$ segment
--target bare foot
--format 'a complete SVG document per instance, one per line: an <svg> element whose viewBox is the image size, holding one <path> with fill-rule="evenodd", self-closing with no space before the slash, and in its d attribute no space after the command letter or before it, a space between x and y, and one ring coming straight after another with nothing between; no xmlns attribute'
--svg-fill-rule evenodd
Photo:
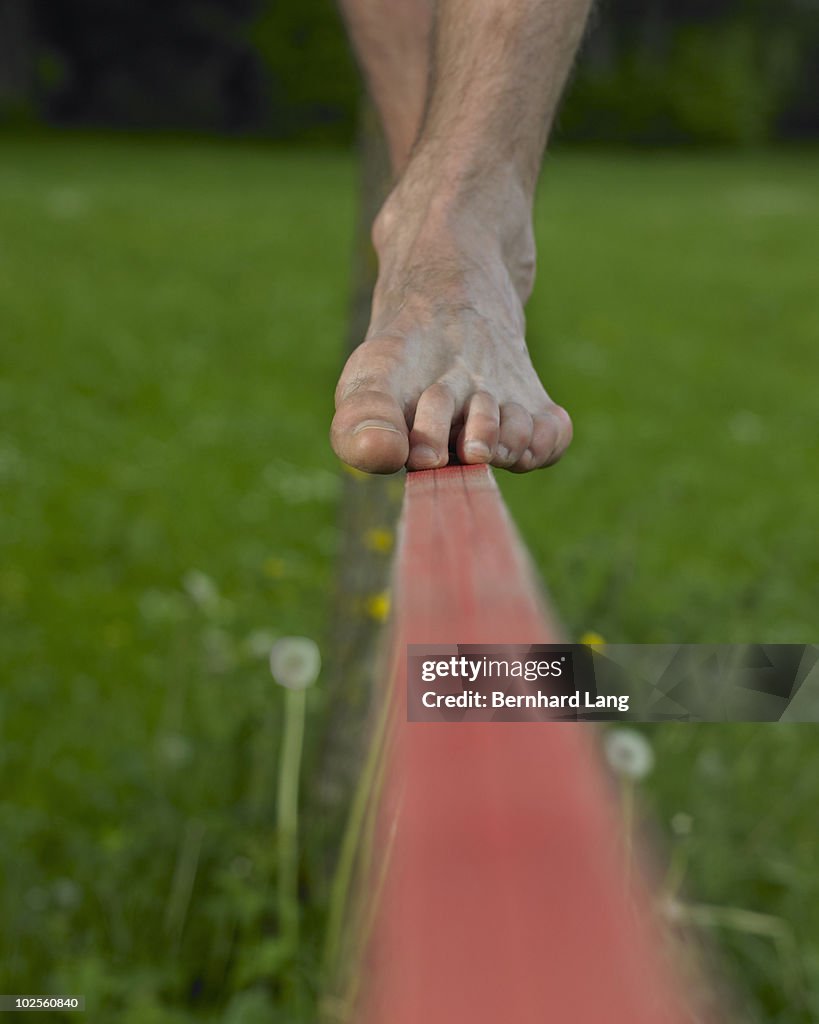
<svg viewBox="0 0 819 1024"><path fill-rule="evenodd" d="M496 187L464 202L451 195L443 198L410 170L395 189L377 219L372 233L380 264L368 336L349 358L336 389L336 410L331 433L333 448L343 461L366 472L391 473L406 465L411 471L446 466L452 447L462 463L486 463L523 473L558 461L572 438L570 415L550 399L533 368L526 346L523 307L533 286L534 248L528 207L516 189Z"/></svg>

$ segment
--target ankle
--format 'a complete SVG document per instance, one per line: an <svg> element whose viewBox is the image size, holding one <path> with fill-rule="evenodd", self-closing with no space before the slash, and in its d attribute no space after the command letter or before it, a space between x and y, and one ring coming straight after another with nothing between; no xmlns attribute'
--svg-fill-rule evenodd
<svg viewBox="0 0 819 1024"><path fill-rule="evenodd" d="M528 299L534 281L535 249L531 210L531 199L508 169L476 179L447 173L444 166L430 167L426 160L414 157L403 176L388 197L373 223L372 239L382 270L419 261L437 263L502 263L509 274L523 303Z"/></svg>

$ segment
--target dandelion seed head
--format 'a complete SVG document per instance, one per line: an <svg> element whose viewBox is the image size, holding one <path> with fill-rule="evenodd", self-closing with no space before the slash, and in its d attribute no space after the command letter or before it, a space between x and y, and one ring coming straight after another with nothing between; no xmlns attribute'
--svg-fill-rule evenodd
<svg viewBox="0 0 819 1024"><path fill-rule="evenodd" d="M161 761L172 767L180 766L186 763L191 759L193 752L193 745L187 737L177 733L165 733L158 737L156 744L157 754Z"/></svg>
<svg viewBox="0 0 819 1024"><path fill-rule="evenodd" d="M692 831L694 822L693 818L690 814L683 812L678 812L671 818L671 827L674 834L681 837L689 835Z"/></svg>
<svg viewBox="0 0 819 1024"><path fill-rule="evenodd" d="M766 432L765 422L758 413L748 410L743 410L736 413L728 422L728 429L731 436L734 440L742 444L754 444L763 440Z"/></svg>
<svg viewBox="0 0 819 1024"><path fill-rule="evenodd" d="M321 666L321 658L319 648L312 639L304 637L285 637L275 642L270 652L270 670L275 681L280 685L293 690L302 690L311 686L318 677Z"/></svg>
<svg viewBox="0 0 819 1024"><path fill-rule="evenodd" d="M81 902L82 896L81 889L72 879L63 877L56 880L52 888L53 898L57 905L65 909L71 909L77 906Z"/></svg>
<svg viewBox="0 0 819 1024"><path fill-rule="evenodd" d="M218 611L221 604L221 599L218 588L214 580L205 573L197 569L192 569L185 573L182 581L184 589L193 602L207 615L215 615Z"/></svg>
<svg viewBox="0 0 819 1024"><path fill-rule="evenodd" d="M655 758L651 745L644 735L632 729L619 728L607 731L604 740L604 748L606 759L615 773L622 777L634 780L639 780L647 776L653 768Z"/></svg>

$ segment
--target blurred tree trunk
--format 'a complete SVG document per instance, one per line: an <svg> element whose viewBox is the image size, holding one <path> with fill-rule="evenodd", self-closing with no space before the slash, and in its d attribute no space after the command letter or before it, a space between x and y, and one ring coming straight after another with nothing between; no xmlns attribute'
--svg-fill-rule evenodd
<svg viewBox="0 0 819 1024"><path fill-rule="evenodd" d="M327 698L325 735L317 756L317 772L312 797L319 815L322 855L328 858L320 873L325 874L334 865L337 842L366 749L370 701L378 644L388 609L388 589L392 550L403 491L403 476L371 476L345 468L340 513L341 539L335 589L331 606L325 684ZM377 116L369 101L361 109L359 136L359 203L352 261L351 300L345 356L361 342L367 330L377 265L370 238L371 223L387 193L390 181L389 163Z"/></svg>
<svg viewBox="0 0 819 1024"><path fill-rule="evenodd" d="M31 115L34 105L33 45L30 15L30 0L0 0L0 119L21 119Z"/></svg>

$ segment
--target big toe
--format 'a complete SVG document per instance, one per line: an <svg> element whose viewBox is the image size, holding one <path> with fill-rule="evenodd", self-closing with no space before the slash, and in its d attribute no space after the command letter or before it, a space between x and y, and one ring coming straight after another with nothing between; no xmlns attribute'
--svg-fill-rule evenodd
<svg viewBox="0 0 819 1024"><path fill-rule="evenodd" d="M409 452L408 432L404 415L397 401L391 395L380 391L369 390L356 392L339 403L331 428L331 440L334 451L342 461L362 471L381 474L395 472L406 464Z"/></svg>

